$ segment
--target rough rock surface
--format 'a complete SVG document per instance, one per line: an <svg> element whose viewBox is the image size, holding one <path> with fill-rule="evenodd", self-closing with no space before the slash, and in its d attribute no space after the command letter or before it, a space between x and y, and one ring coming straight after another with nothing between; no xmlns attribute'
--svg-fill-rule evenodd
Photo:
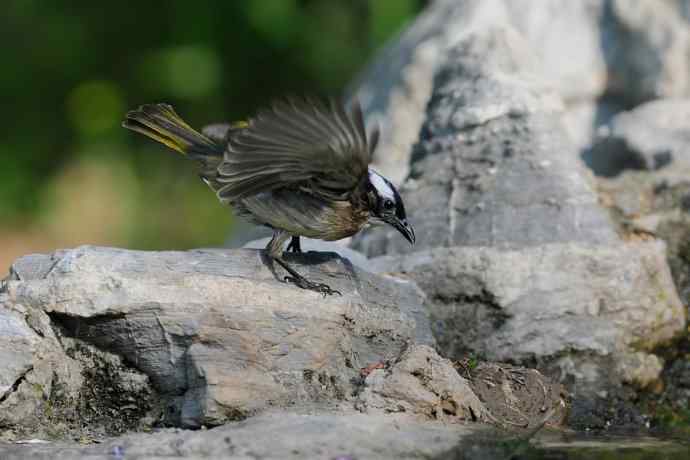
<svg viewBox="0 0 690 460"><path fill-rule="evenodd" d="M7 396L11 393L16 381L20 381L33 367L34 344L39 338L29 327L19 313L4 309L0 309L0 367L4 370L0 376L0 401L4 401Z"/></svg>
<svg viewBox="0 0 690 460"><path fill-rule="evenodd" d="M353 267L333 253L292 258L300 271L312 279L327 282L344 295L326 297L276 280L255 250L167 252L144 252L82 246L74 250L20 259L13 265L13 279L6 282L6 302L30 310L42 310L69 335L123 357L127 363L146 374L168 404L167 420L187 426L213 425L242 418L269 407L324 401L336 403L354 390L351 381L367 364L397 357L408 342L433 343L426 314L422 307L423 296L413 283L369 274ZM26 371L28 356L16 356L16 370L5 381L9 382Z"/></svg>
<svg viewBox="0 0 690 460"><path fill-rule="evenodd" d="M674 157L670 165L654 171L625 171L615 178L599 178L599 186L602 200L609 208L623 235L630 239L645 237L652 234L665 240L667 244L667 258L680 298L687 308L690 303L690 206L690 169L681 158ZM685 334L672 343L660 348L656 351L663 359L663 370L660 378L652 383L650 392L642 397L643 404L659 423L675 426L690 423L690 415L687 410L690 399L690 386L688 378L690 367L690 329L686 328ZM665 142L661 128L659 142Z"/></svg>
<svg viewBox="0 0 690 460"><path fill-rule="evenodd" d="M690 26L687 15L687 2L683 0L673 0L661 2L646 0L614 0L603 2L605 6L603 19L606 25L602 29L602 46L609 70L607 91L632 104L643 102L654 98L687 95L690 90Z"/></svg>
<svg viewBox="0 0 690 460"><path fill-rule="evenodd" d="M688 65L688 57L669 49L684 49L683 32L662 33L685 22L676 6L661 9L649 31L635 25L650 8L635 1L630 11L622 11L622 2L545 2L549 7L529 8L522 2L498 1L480 2L437 2L379 59L361 85L364 90L380 90L367 107L394 120L405 103L396 98L399 91L426 95L426 105L415 99L406 108L425 112L401 136L416 133L399 159L409 159L408 176L400 189L417 236L417 245L412 248L393 231L364 231L352 244L370 257L388 255L371 261L374 270L404 274L417 282L427 295L433 330L443 356L462 360L468 353L486 359L538 366L545 374L558 377L574 394L577 414L606 414L615 396L629 388L651 388L657 384L665 363L653 351L684 331L686 314L673 283L665 256L666 246L649 235L627 236L602 204L595 181L581 163L580 155L596 125L615 115L622 105L664 94L685 94L683 73L674 72L675 65ZM420 66L412 57L423 50L433 57L433 72L411 74L417 79L402 82L396 77ZM649 77L625 94L615 77L622 72ZM583 47L572 65L559 66L569 45ZM578 418L581 427L589 424L585 416ZM624 414L619 419L641 420ZM602 427L612 420L603 415Z"/></svg>
<svg viewBox="0 0 690 460"><path fill-rule="evenodd" d="M60 381L64 389L74 391L82 385L81 367L64 354L50 326L50 321L44 313L31 310L10 301L7 295L0 290L0 426L10 426L37 419L39 412L44 410L44 402L52 396L54 379Z"/></svg>
<svg viewBox="0 0 690 460"><path fill-rule="evenodd" d="M667 258L680 298L686 305L690 303L690 169L682 166L671 165L656 172L627 171L614 178L599 178L598 182L602 201L609 209L622 234L627 238L654 235L667 243Z"/></svg>
<svg viewBox="0 0 690 460"><path fill-rule="evenodd" d="M611 161L602 163L618 165L614 172L619 173L616 177L601 177L597 180L601 201L609 210L621 233L628 236L642 233L652 234L666 241L668 248L668 260L681 298L686 304L690 303L690 270L687 265L690 260L690 169L690 134L687 127L690 122L690 99L663 99L644 104L633 110L616 116L593 150Z"/></svg>
<svg viewBox="0 0 690 460"><path fill-rule="evenodd" d="M396 362L382 364L368 371L354 406L365 413L412 413L427 419L454 422L460 420L471 420L488 422L504 428L522 427L532 429L543 423L561 425L567 409L566 394L562 386L533 369L495 363L463 361L454 363L438 356L429 346L415 346L405 351Z"/></svg>
<svg viewBox="0 0 690 460"><path fill-rule="evenodd" d="M354 239L354 245L371 256L406 252L435 246L512 244L522 246L553 242L576 241L599 244L616 241L617 237L599 204L592 184L558 119L560 98L546 91L540 81L531 77L525 62L530 53L526 43L513 30L499 28L483 30L469 35L448 53L447 60L435 76L433 93L419 141L414 147L411 177L404 184L401 192L417 235L417 244L413 249L392 230L387 232L376 229Z"/></svg>
<svg viewBox="0 0 690 460"><path fill-rule="evenodd" d="M425 119L424 110L431 96L433 77L438 67L446 61L448 50L478 31L494 28L510 28L520 31L534 54L540 58L533 61L532 73L540 76L568 100L588 98L603 91L606 79L606 64L600 51L598 22L602 13L601 2L593 1L572 2L565 0L550 0L541 3L540 8L532 8L527 0L471 0L459 2L452 0L437 0L395 40L381 51L352 87L352 92L361 100L369 121L382 125L382 138L374 161L376 166L396 183L401 183L409 171L410 147L417 141L420 129Z"/></svg>
<svg viewBox="0 0 690 460"><path fill-rule="evenodd" d="M150 416L160 408L154 407L155 394L146 375L123 364L121 358L62 336L59 330L54 330L49 317L43 312L14 302L4 292L0 297L0 322L3 326L0 342L0 377L3 383L3 392L0 398L0 424L2 437L14 437L28 434L47 438L80 437L87 439L117 434L145 427L153 421Z"/></svg>
<svg viewBox="0 0 690 460"><path fill-rule="evenodd" d="M487 421L489 416L484 406L472 390L469 382L458 373L449 360L440 357L429 346L418 346L406 351L400 358L387 369L373 369L366 377L363 389L358 397L357 406L360 410L368 412L382 411L386 413L400 412L405 413L416 413L432 419L449 420L478 420Z"/></svg>
<svg viewBox="0 0 690 460"><path fill-rule="evenodd" d="M370 123L379 123L384 129L375 164L381 171L400 184L409 172L410 147L416 142L425 119L423 111L432 95L432 79L438 67L443 65L451 48L478 31L494 28L512 28L519 32L537 59L532 70L561 96L566 104L565 116L575 123L574 132L583 132L606 121L606 108L597 103L603 95L609 98L603 105L622 107L659 97L677 97L690 95L690 49L687 2L680 0L658 2L654 0L543 0L536 9L530 0L436 0L397 38L382 50L352 86L351 93L360 97ZM580 138L577 146L585 148L588 142ZM581 115L570 116L571 108Z"/></svg>
<svg viewBox="0 0 690 460"><path fill-rule="evenodd" d="M517 408L527 419L527 428L538 426L563 402L560 393L544 394L541 389L555 385L549 380L522 381L523 393L507 387L496 396L483 391L481 401L472 388L485 388L484 382L464 378L452 362L436 354L422 293L411 281L366 273L336 255L308 253L290 259L308 277L329 282L344 295L326 297L277 281L256 250L202 250L183 252L148 252L86 246L45 255L32 255L17 260L0 289L0 322L3 332L0 377L4 383L0 407L0 439L12 441L35 438L58 441L45 455L61 453L59 442L69 439L104 442L99 448L75 450L74 455L167 456L173 451L189 458L228 455L280 458L341 450L349 454L423 457L452 447L444 443L463 439L471 430L457 422L480 421L506 427L514 423L503 407ZM166 425L193 427L216 425L251 417L258 419L205 435L185 433L149 435L110 441L106 437ZM0 456L12 458L23 450L0 447ZM358 442L363 433L381 435L375 442ZM529 370L510 367L509 373L529 375ZM30 452L40 459L41 448ZM486 403L497 409L495 416Z"/></svg>
<svg viewBox="0 0 690 460"><path fill-rule="evenodd" d="M576 244L547 244L532 248L508 249L485 247L452 247L421 251L405 257L383 257L373 260L374 268L402 274L416 280L428 296L432 325L443 355L459 359L468 353L493 361L531 362L559 370L562 381L572 381L574 388L606 383L617 377L644 386L662 371L657 358L644 354L660 343L667 342L684 327L685 316L684 307L677 297L665 258L664 243L652 241L601 246Z"/></svg>
<svg viewBox="0 0 690 460"><path fill-rule="evenodd" d="M196 431L166 430L153 434L137 434L111 440L105 443L87 447L56 445L30 447L0 445L0 457L4 460L24 460L28 451L33 459L78 458L98 460L184 458L189 460L204 459L251 459L274 460L315 458L332 459L428 459L489 430L480 425L448 424L437 422L421 422L392 415L334 414L288 414L280 412L260 415L244 421L231 423L210 430Z"/></svg>
<svg viewBox="0 0 690 460"><path fill-rule="evenodd" d="M683 168L686 174L690 168L690 106L690 99L661 99L643 104L628 112L621 113L612 118L606 126L599 130L599 135L595 141L591 155L591 167L598 176L613 176L627 169L639 169L652 171L671 165L674 169Z"/></svg>

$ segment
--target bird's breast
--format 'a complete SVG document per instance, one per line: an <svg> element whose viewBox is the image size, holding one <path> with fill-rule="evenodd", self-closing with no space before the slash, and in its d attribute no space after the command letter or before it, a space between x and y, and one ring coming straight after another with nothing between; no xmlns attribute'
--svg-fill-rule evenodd
<svg viewBox="0 0 690 460"><path fill-rule="evenodd" d="M369 215L368 211L362 207L345 200L339 201L328 200L302 191L289 189L280 189L269 192L265 192L238 200L234 205L239 214L246 216L256 223L287 231L292 235L325 240L337 240L351 236L361 230L367 222Z"/></svg>

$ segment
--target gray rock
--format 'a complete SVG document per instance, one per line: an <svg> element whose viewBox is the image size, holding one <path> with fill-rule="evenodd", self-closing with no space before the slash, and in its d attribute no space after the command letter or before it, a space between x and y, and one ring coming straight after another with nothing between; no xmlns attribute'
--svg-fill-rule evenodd
<svg viewBox="0 0 690 460"><path fill-rule="evenodd" d="M542 80L530 77L527 44L509 28L489 28L469 35L448 53L446 62L437 73L420 139L414 149L411 175L401 191L411 221L417 234L415 250L440 246L469 245L510 245L525 246L554 242L578 241L592 243L615 242L617 238L605 212L599 206L591 182L559 120L561 103L557 95L547 91ZM372 256L413 251L392 229L387 232L376 229L354 239L354 247Z"/></svg>
<svg viewBox="0 0 690 460"><path fill-rule="evenodd" d="M602 23L602 47L609 71L607 91L630 104L635 104L661 97L688 96L690 89L690 24L684 15L687 11L687 3L683 0L675 0L660 2L652 0L613 0L605 3L605 11Z"/></svg>
<svg viewBox="0 0 690 460"><path fill-rule="evenodd" d="M340 414L340 418L323 418L328 429L347 430L340 423L354 417L369 430L376 430L380 414L397 423L473 420L504 425L505 415L493 416L473 392L472 383L459 375L453 363L436 354L422 292L411 281L364 272L334 254L308 253L290 259L307 277L327 281L343 292L343 296L326 297L276 281L255 250L202 250L183 252L146 252L86 246L45 255L36 254L16 260L0 294L3 335L0 376L6 384L0 403L0 439L11 440L31 438L99 440L128 431L140 431L158 423L196 427L220 424L283 408L286 419L300 414ZM292 436L306 436L305 443L321 443L319 436L342 440L342 432L327 434L309 421L308 432L290 431ZM527 392L510 399L521 406L533 406L530 394L538 394L544 382L526 385ZM406 452L422 452L426 447L401 443ZM367 419L351 415L354 408L367 413ZM129 457L139 451L123 441ZM282 427L267 427L282 437ZM432 422L419 430L436 430ZM358 443L356 432L347 442ZM541 423L542 412L531 420Z"/></svg>
<svg viewBox="0 0 690 460"><path fill-rule="evenodd" d="M463 2L435 1L398 37L381 51L373 60L371 64L353 84L350 91L361 103L369 124L381 127L381 136L372 166L376 168L396 184L401 184L409 172L410 148L417 139L424 119L424 110L431 95L433 77L437 66L452 39L451 34L465 30L484 4L491 3L489 10L495 2L467 1Z"/></svg>
<svg viewBox="0 0 690 460"><path fill-rule="evenodd" d="M652 171L665 167L682 168L686 170L690 168L690 113L690 99L662 99L641 105L633 110L616 115L604 128L600 129L592 151L591 166L595 173L602 176L614 176L627 169L640 169Z"/></svg>
<svg viewBox="0 0 690 460"><path fill-rule="evenodd" d="M373 269L398 273L415 280L426 293L434 330L442 355L458 359L470 353L492 361L537 362L544 369L560 373L563 382L574 377L572 388L599 387L623 381L645 386L661 371L658 361L651 367L648 353L683 330L685 323L685 309L676 294L665 258L665 245L658 241L597 245L574 243L546 244L518 249L483 247L434 248L405 256L389 256L372 260Z"/></svg>
<svg viewBox="0 0 690 460"><path fill-rule="evenodd" d="M427 418L442 420L477 420L488 421L490 417L482 403L473 392L468 381L460 376L449 360L442 358L429 346L414 346L408 350L388 369L373 369L366 377L363 391L359 395L357 403L358 408L369 413L374 412L392 413L399 412L417 414Z"/></svg>
<svg viewBox="0 0 690 460"><path fill-rule="evenodd" d="M598 0L582 0L574 2L566 0L547 0L540 3L537 9L530 0L503 0L508 12L508 21L522 35L537 58L535 72L548 81L567 104L594 100L606 91L608 66L605 57L601 51L602 29L608 27L603 22L606 1Z"/></svg>
<svg viewBox="0 0 690 460"><path fill-rule="evenodd" d="M613 178L598 178L601 200L609 209L622 234L628 239L649 238L653 235L664 240L667 245L667 258L680 298L686 305L690 303L690 269L688 262L690 255L690 186L690 167L681 164L676 167L672 166L653 172L641 171L626 171Z"/></svg>
<svg viewBox="0 0 690 460"><path fill-rule="evenodd" d="M570 137L563 128L559 97L547 91L549 78L539 78L539 60L529 55L530 45L512 28L487 28L466 31L455 46L448 46L437 69L423 127L413 151L410 176L402 188L410 219L417 231L418 246L410 250L392 231L387 234L369 232L355 239L355 247L372 256L391 253L404 255L371 260L373 269L388 272L402 271L416 281L428 296L434 331L443 355L458 359L470 352L491 360L537 363L545 370L559 373L565 381L575 377L573 388L601 388L627 381L643 388L657 379L662 363L648 352L683 329L685 313L675 291L664 257L664 244L658 243L621 242L617 227L600 205L591 177L581 168ZM590 118L600 116L599 108L592 108Z"/></svg>
<svg viewBox="0 0 690 460"><path fill-rule="evenodd" d="M255 459L270 460L317 458L332 459L428 459L478 435L486 433L487 428L475 425L421 422L406 418L381 415L343 414L288 414L280 412L261 415L245 421L232 423L209 430L194 431L166 430L153 434L136 434L88 447L65 445L31 446L0 446L0 456L5 460L26 459L27 455L36 460L60 458L89 459L95 460L184 458L188 460L221 458L243 460Z"/></svg>
<svg viewBox="0 0 690 460"><path fill-rule="evenodd" d="M27 309L24 305L15 303L6 293L0 293L0 426L13 426L24 427L36 425L46 408L46 403L55 392L55 386L59 384L63 392L71 395L77 392L82 383L81 369L75 361L65 355L50 326L48 317L42 312Z"/></svg>
<svg viewBox="0 0 690 460"><path fill-rule="evenodd" d="M690 168L682 159L656 171L624 171L615 178L598 178L602 203L608 206L624 237L630 240L649 239L653 236L666 241L668 263L681 300L687 308L690 302L690 212ZM680 370L688 367L687 352L690 348L690 330L686 329L685 333L679 339L662 348L659 352L667 359L648 362L647 366L633 366L642 370L663 368L660 379L651 380L649 384L653 391L643 396L642 406L656 408L656 417L680 418L687 409L690 398L690 389ZM650 380L643 375L633 376L638 380Z"/></svg>
<svg viewBox="0 0 690 460"><path fill-rule="evenodd" d="M436 0L408 27L380 52L352 86L350 93L361 100L370 123L383 127L381 142L374 161L376 167L396 183L402 183L408 174L412 146L417 142L424 120L424 110L432 95L434 74L447 59L449 50L472 34L492 28L512 28L520 34L534 58L529 65L531 73L544 81L565 101L567 121L581 123L573 127L576 133L584 133L601 125L605 117L579 118L583 106L593 105L592 113L603 115L609 106L628 106L659 97L677 97L690 95L690 49L687 2L683 0L658 1L654 0L542 0L538 9L533 7L531 0ZM576 143L584 149L591 143L590 139ZM527 56L524 52L519 52L516 59Z"/></svg>
<svg viewBox="0 0 690 460"><path fill-rule="evenodd" d="M376 429L379 415L395 413L419 421L453 423L462 419L504 424L505 415L492 416L449 360L440 357L430 345L434 344L422 292L411 281L363 272L335 254L307 253L289 258L309 278L327 281L344 295L326 297L279 282L263 263L259 250L202 250L183 252L146 252L86 246L45 255L37 254L18 259L4 283L0 313L3 335L0 376L6 384L0 403L0 423L9 430L0 431L0 439L40 438L98 440L132 430L149 429L154 422L195 427L220 424L279 409L308 414L339 413L344 417L325 422L337 430L355 407L371 416L370 429ZM538 394L544 383L533 383L526 394L511 398L516 404L529 406L529 393ZM422 451L425 447L405 445L406 451ZM531 419L538 424L544 414L538 413Z"/></svg>
<svg viewBox="0 0 690 460"><path fill-rule="evenodd" d="M529 0L437 0L430 5L413 23L380 52L352 86L351 93L357 96L362 103L370 123L382 125L382 137L374 162L375 167L396 183L401 183L408 173L411 146L417 141L420 129L425 119L424 110L431 96L435 71L447 60L448 51L470 35L491 28L509 28L519 31L527 44L516 58L528 58L532 75L542 79L567 101L594 99L604 92L607 80L607 66L601 51L599 26L603 12L603 1L590 0L574 2L566 0L549 0L541 2L540 8L533 8Z"/></svg>
<svg viewBox="0 0 690 460"><path fill-rule="evenodd" d="M421 293L413 283L369 274L333 254L313 254L290 257L297 269L310 279L326 282L344 295L327 297L278 281L262 261L258 250L202 250L183 252L145 252L93 247L82 247L43 258L56 258L49 271L30 267L48 265L39 255L17 260L12 271L25 274L6 283L7 303L47 312L51 320L71 336L123 357L127 363L147 375L169 406L169 421L187 426L215 425L244 417L270 407L282 407L299 403L335 403L346 399L354 387L351 381L367 364L397 357L408 343L433 343Z"/></svg>
<svg viewBox="0 0 690 460"><path fill-rule="evenodd" d="M12 389L33 367L33 346L41 339L29 327L20 315L3 307L0 311L0 368L4 370L0 375L0 402L5 399Z"/></svg>

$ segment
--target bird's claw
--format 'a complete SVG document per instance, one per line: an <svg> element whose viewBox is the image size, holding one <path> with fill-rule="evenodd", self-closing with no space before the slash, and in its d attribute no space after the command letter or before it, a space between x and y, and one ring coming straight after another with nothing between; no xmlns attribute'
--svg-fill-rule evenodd
<svg viewBox="0 0 690 460"><path fill-rule="evenodd" d="M332 288L326 284L322 283L317 283L310 281L303 277L284 276L284 281L292 283L301 288L314 291L321 293L325 297L331 295L337 294L342 296L341 292Z"/></svg>

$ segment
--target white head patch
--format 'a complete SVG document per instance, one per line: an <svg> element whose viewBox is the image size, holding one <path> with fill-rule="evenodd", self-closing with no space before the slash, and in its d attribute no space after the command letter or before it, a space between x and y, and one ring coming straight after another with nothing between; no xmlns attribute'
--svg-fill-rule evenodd
<svg viewBox="0 0 690 460"><path fill-rule="evenodd" d="M369 167L369 178L370 182L377 192L381 197L390 199L394 202L396 202L395 192L386 180L379 174L375 171Z"/></svg>

